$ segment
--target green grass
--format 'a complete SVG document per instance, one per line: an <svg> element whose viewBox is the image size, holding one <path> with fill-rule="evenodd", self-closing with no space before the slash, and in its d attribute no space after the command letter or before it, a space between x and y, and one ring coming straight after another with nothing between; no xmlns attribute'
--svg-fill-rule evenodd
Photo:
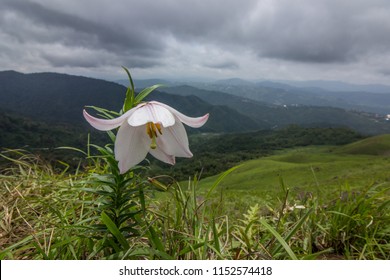
<svg viewBox="0 0 390 280"><path fill-rule="evenodd" d="M290 190L292 196L300 197L308 193L313 193L325 199L336 195L340 190L347 183L357 189L374 184L381 184L384 186L390 186L390 158L385 156L379 156L356 154L349 154L341 153L337 147L308 147L304 148L298 148L280 152L276 155L262 158L245 162L233 173L220 184L219 189L226 197L245 197L248 201L257 202L261 201L271 203L280 193L280 180L282 179L285 184ZM212 184L217 176L202 179L199 185L202 190L207 190Z"/></svg>
<svg viewBox="0 0 390 280"><path fill-rule="evenodd" d="M126 229L118 230L105 215L99 215L99 192L84 192L84 188L94 188L90 183L90 172L105 174L103 162L96 161L87 168L88 172L71 174L58 171L35 156L20 151L3 153L11 163L0 175L0 229L0 259L239 259L390 259L390 160L387 156L346 153L345 149L332 146L320 147L313 146L280 151L275 155L245 162L240 166L213 177L179 183L172 179L169 186L160 185L157 181L149 180L150 184L145 186L145 199L138 202L144 210L135 216L137 235L127 234ZM160 190L168 189L163 193L154 191L152 185L158 186ZM153 180L159 180L165 177L157 177Z"/></svg>
<svg viewBox="0 0 390 280"><path fill-rule="evenodd" d="M390 134L386 134L384 135L380 135L352 143L339 148L337 151L340 153L349 154L358 154L373 155L390 156Z"/></svg>

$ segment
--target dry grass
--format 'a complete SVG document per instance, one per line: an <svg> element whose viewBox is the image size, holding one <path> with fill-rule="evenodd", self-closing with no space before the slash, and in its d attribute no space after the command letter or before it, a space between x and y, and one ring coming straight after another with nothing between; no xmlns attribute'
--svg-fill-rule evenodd
<svg viewBox="0 0 390 280"><path fill-rule="evenodd" d="M292 197L288 190L281 181L282 196L274 198L274 202L268 205L258 204L249 205L242 201L234 216L230 216L231 205L222 195L214 198L207 193L199 193L198 183L196 179L184 187L174 181L165 196L169 199L159 200L147 196L146 206L147 212L139 215L140 223L140 235L136 236L125 235L123 231L114 237L109 231L100 240L89 226L96 223L96 207L94 194L83 192L81 188L86 186L88 174L68 174L62 170L57 170L36 156L19 151L7 151L1 155L10 161L10 166L0 172L0 259L142 259L361 259L390 259L390 197L389 190L380 185L371 185L357 193L346 184L339 197L324 204L314 196ZM117 236L126 242L123 250L115 243ZM224 175L216 180L215 188ZM111 246L118 248L114 251L107 249ZM236 202L242 199L237 195ZM114 241L108 244L107 240Z"/></svg>

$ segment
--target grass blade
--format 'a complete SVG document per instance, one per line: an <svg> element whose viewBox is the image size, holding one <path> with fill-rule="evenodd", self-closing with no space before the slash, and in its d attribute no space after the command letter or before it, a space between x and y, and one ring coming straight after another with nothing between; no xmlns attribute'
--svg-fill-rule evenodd
<svg viewBox="0 0 390 280"><path fill-rule="evenodd" d="M235 166L222 173L217 179L209 190L206 196L206 198L210 198L210 196L213 191L220 183L225 177L238 168L242 166L240 165L236 165L238 166Z"/></svg>
<svg viewBox="0 0 390 280"><path fill-rule="evenodd" d="M284 248L290 257L290 258L294 260L298 260L298 259L290 247L279 233L270 225L263 219L260 219L260 222L266 229L272 233L272 234L279 242Z"/></svg>

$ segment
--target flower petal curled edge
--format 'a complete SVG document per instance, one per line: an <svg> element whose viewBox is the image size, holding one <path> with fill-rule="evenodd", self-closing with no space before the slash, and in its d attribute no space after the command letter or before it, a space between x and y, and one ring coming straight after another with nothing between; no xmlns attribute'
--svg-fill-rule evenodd
<svg viewBox="0 0 390 280"><path fill-rule="evenodd" d="M146 156L148 152L153 156L159 160L171 164L175 164L175 156L182 157L193 157L189 147L188 138L183 123L191 127L197 128L203 126L208 120L209 114L195 118L188 117L168 105L155 101L142 103L128 111L119 117L114 119L104 119L96 118L90 115L84 109L83 114L86 120L95 128L99 130L106 131L119 127L115 143L115 157L119 164L120 173L124 173L132 167L142 161ZM158 129L161 135L154 131L157 136L152 138L156 143L156 148L151 148L151 137L146 133L149 123L158 124L153 127L163 127Z"/></svg>

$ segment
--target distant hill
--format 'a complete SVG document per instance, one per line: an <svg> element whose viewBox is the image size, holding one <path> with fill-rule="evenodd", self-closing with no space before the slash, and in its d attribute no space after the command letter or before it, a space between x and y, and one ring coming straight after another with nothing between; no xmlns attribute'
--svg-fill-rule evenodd
<svg viewBox="0 0 390 280"><path fill-rule="evenodd" d="M206 90L188 86L175 86L161 88L148 98L153 99L166 103L191 116L197 116L210 112L210 118L205 126L195 131L200 132L241 132L265 129L276 129L295 124L311 127L348 127L369 135L390 133L390 123L379 116L348 111L339 108L307 105L274 105L245 97L224 92ZM126 91L126 87L113 82L84 77L54 73L44 73L24 74L13 71L2 71L0 75L0 108L3 112L7 112L36 120L57 124L63 123L88 126L81 113L85 105L92 105L118 111L122 106ZM245 83L239 80L232 80L228 85L232 86L237 85L245 87Z"/></svg>
<svg viewBox="0 0 390 280"><path fill-rule="evenodd" d="M380 92L366 92L365 89L369 89L369 87L362 87L359 91L357 86L353 87L354 91L333 91L318 87L299 87L284 83L278 82L273 82L265 81L256 83L248 82L240 82L233 80L222 81L211 83L194 84L196 87L212 91L218 91L227 93L245 98L276 105L292 105L325 106L353 110L357 110L375 113L386 114L390 114L390 91L386 93Z"/></svg>
<svg viewBox="0 0 390 280"><path fill-rule="evenodd" d="M390 113L390 86L373 84L363 85L351 84L338 81L271 81L267 80L257 81L250 81L237 78L231 78L210 82L172 81L155 79L141 80L137 81L138 87L141 88L157 83L162 83L172 87L187 85L197 88L215 92L221 92L273 105L294 105L323 106L377 113L386 115ZM127 85L128 81L122 80L118 82Z"/></svg>
<svg viewBox="0 0 390 280"><path fill-rule="evenodd" d="M54 73L44 73L24 74L13 71L2 71L0 75L0 106L1 110L33 119L50 123L87 124L82 116L82 110L86 104L118 111L122 106L126 91L125 87L116 83L97 79ZM208 112L212 113L209 120L199 131L223 132L246 131L259 128L256 122L232 109L225 106L214 106L197 97L175 96L165 93L154 94L155 99L168 104L182 112L191 116L199 116Z"/></svg>
<svg viewBox="0 0 390 280"><path fill-rule="evenodd" d="M249 117L258 123L260 128L277 128L284 127L291 124L296 124L314 127L325 127L329 126L334 127L348 127L366 134L377 134L390 133L390 122L386 121L384 117L377 118L376 114L372 114L350 111L344 109L326 106L292 105L277 106L247 98L221 92L201 89L189 86L176 86L174 87L166 87L163 90L176 95L193 95L198 97L205 101L215 105L222 104L227 106Z"/></svg>
<svg viewBox="0 0 390 280"><path fill-rule="evenodd" d="M380 156L342 154L329 152L329 147L312 147L298 148L283 151L278 154L242 162L240 167L232 173L228 175L218 187L217 194L223 193L224 197L233 197L241 196L254 203L260 199L269 202L270 194L282 196L281 178L285 186L289 188L291 197L303 199L306 194L314 195L329 193L331 200L347 187L353 189L365 189L369 186L381 186L385 188L389 186L389 158ZM209 190L219 175L202 179L198 185L199 191Z"/></svg>
<svg viewBox="0 0 390 280"><path fill-rule="evenodd" d="M212 124L204 127L203 131L214 132L237 132L258 130L263 127L260 124L248 116L239 112L234 109L224 105L225 104L211 104L193 95L181 96L170 94L163 92L155 91L146 98L146 100L154 100L170 104L174 107L191 116L199 116L210 112L209 122Z"/></svg>
<svg viewBox="0 0 390 280"><path fill-rule="evenodd" d="M239 133L232 133L220 135L211 134L205 135L194 135L190 139L191 152L195 155L190 159L178 159L175 166L168 166L152 159L151 160L153 167L150 172L152 176L163 173L174 177L181 180L188 180L188 174L193 174L201 172L203 177L211 176L224 171L246 160L260 158L269 155L286 148L298 147L316 145L342 145L362 139L362 136L352 130L340 128L305 128L297 126L290 126L283 129L277 130L264 130L255 132Z"/></svg>
<svg viewBox="0 0 390 280"><path fill-rule="evenodd" d="M0 112L0 150L4 148L49 149L60 146L85 147L87 144L87 130L81 127L67 124L48 124L44 122L36 121L23 117L11 114ZM94 138L102 136L95 132ZM90 132L94 133L94 132L91 128Z"/></svg>
<svg viewBox="0 0 390 280"><path fill-rule="evenodd" d="M375 136L358 141L344 146L336 150L340 153L351 154L374 155L390 156L390 133L385 135L381 135Z"/></svg>
<svg viewBox="0 0 390 280"><path fill-rule="evenodd" d="M24 74L12 71L0 72L0 108L4 111L10 111L31 118L49 122L81 123L83 120L82 113L82 108L86 105L93 105L106 108L112 110L118 110L121 103L124 98L126 90L124 87L112 82L102 80L56 73L42 73Z"/></svg>
<svg viewBox="0 0 390 280"><path fill-rule="evenodd" d="M311 80L307 81L280 81L282 83L302 88L319 88L330 91L337 92L356 92L377 93L381 93L390 94L390 86L386 85L376 84L358 84L360 85L355 84L347 83L339 81L319 80Z"/></svg>

